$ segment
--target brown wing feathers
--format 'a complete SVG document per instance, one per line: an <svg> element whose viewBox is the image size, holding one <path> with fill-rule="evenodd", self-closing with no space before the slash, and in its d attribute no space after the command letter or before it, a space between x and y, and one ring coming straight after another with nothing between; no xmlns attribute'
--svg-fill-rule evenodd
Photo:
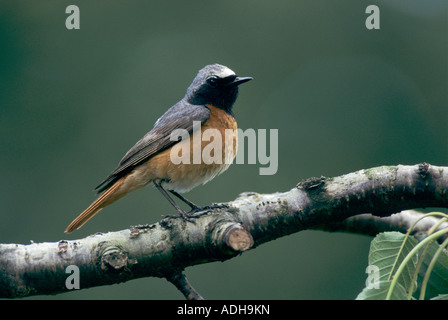
<svg viewBox="0 0 448 320"><path fill-rule="evenodd" d="M99 193L107 189L115 183L118 179L126 174L136 166L147 160L156 154L162 151L176 143L176 141L171 141L170 136L174 129L184 129L191 133L193 130L193 121L199 121L203 124L210 116L210 111L206 106L200 105L192 105L183 100L168 110L168 112L160 118L153 129L149 132L131 148L121 160L117 168L94 189Z"/></svg>
<svg viewBox="0 0 448 320"><path fill-rule="evenodd" d="M199 121L203 123L210 117L210 111L206 106L198 105L192 105L182 99L179 103L174 106L163 116L159 119L154 128L130 149L120 162L118 167L99 185L95 189L100 193L104 193L95 201L70 224L64 232L69 233L78 229L103 208L125 195L126 191L117 192L123 184L126 178L134 168L177 142L169 140L171 133L174 129L181 128L185 129L191 133L193 129L193 121Z"/></svg>

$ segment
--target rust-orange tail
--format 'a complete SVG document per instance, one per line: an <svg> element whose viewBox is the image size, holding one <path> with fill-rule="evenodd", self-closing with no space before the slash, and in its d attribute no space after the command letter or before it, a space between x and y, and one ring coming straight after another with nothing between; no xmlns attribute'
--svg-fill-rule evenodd
<svg viewBox="0 0 448 320"><path fill-rule="evenodd" d="M80 228L89 220L103 208L110 204L114 202L126 194L122 192L117 194L117 192L123 184L125 177L122 177L108 189L84 211L74 220L70 224L66 229L64 233L70 233Z"/></svg>

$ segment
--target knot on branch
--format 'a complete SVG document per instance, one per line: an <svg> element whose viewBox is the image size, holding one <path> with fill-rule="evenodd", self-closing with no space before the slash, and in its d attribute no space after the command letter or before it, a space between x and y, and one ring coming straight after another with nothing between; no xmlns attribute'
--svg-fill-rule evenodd
<svg viewBox="0 0 448 320"><path fill-rule="evenodd" d="M102 271L115 273L119 273L123 272L127 273L129 264L132 265L138 262L134 259L130 259L127 252L124 251L120 246L112 245L106 245L103 243L100 249L99 254L99 265Z"/></svg>
<svg viewBox="0 0 448 320"><path fill-rule="evenodd" d="M101 269L105 270L108 268L115 269L113 270L118 270L123 269L126 265L127 267L128 258L127 254L117 247L108 247L103 253L101 257Z"/></svg>
<svg viewBox="0 0 448 320"><path fill-rule="evenodd" d="M241 224L237 223L232 225L225 231L224 236L224 240L227 246L236 252L241 252L245 251L249 249L253 246L254 242L251 234L247 230L243 228Z"/></svg>
<svg viewBox="0 0 448 320"><path fill-rule="evenodd" d="M428 175L429 171L430 164L424 162L418 165L418 172L422 179L426 179L427 175Z"/></svg>
<svg viewBox="0 0 448 320"><path fill-rule="evenodd" d="M240 253L249 249L254 245L254 241L252 236L250 232L245 229L240 223L233 221L221 220L212 226L210 234L212 246L220 249L221 253L228 255L234 255Z"/></svg>
<svg viewBox="0 0 448 320"><path fill-rule="evenodd" d="M327 178L323 176L319 177L321 178L313 177L303 180L297 184L296 188L301 189L307 191L321 187L325 182Z"/></svg>

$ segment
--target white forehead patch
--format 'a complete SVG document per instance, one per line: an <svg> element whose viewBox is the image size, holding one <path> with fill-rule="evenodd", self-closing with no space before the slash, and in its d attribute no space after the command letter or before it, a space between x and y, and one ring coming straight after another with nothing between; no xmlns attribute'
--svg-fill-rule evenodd
<svg viewBox="0 0 448 320"><path fill-rule="evenodd" d="M224 78L229 76L236 75L234 71L227 67L222 67L224 68L220 68L220 70L216 72L216 76L218 76L220 78Z"/></svg>

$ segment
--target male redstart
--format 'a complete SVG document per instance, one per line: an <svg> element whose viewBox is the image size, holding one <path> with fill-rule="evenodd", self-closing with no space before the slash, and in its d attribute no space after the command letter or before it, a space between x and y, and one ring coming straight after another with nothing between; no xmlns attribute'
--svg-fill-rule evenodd
<svg viewBox="0 0 448 320"><path fill-rule="evenodd" d="M129 193L145 186L152 182L155 186L175 208L182 217L187 218L202 209L181 195L200 185L204 184L223 172L229 167L236 154L237 146L237 124L232 111L232 107L237 98L239 85L253 79L249 77L238 77L230 68L217 64L211 64L201 69L189 87L184 97L157 120L153 128L127 152L119 163L118 167L95 188L101 195L66 228L65 232L69 233L79 228L102 209ZM189 161L175 164L171 159L171 150L177 145L187 143L187 148L193 152L198 149L202 151L208 145L201 139L193 139L194 129L194 123L200 123L200 130L215 129L221 133L222 141L221 145L232 149L221 152L222 157L221 161L210 163ZM182 129L190 135L190 139L174 140L170 139L172 132L177 129ZM180 208L165 190L167 190L191 207L191 211L186 212ZM231 132L232 143L228 147L228 132ZM224 159L230 155L231 159Z"/></svg>

